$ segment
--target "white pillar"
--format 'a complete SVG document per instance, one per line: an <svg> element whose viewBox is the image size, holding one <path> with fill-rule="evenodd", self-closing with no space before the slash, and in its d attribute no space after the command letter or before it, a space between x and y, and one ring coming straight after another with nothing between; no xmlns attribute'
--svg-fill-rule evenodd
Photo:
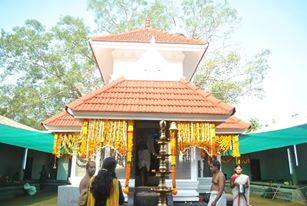
<svg viewBox="0 0 307 206"><path fill-rule="evenodd" d="M70 177L72 179L74 179L76 176L76 172L77 158L77 154L75 150L73 153L71 166Z"/></svg>
<svg viewBox="0 0 307 206"><path fill-rule="evenodd" d="M26 165L28 152L28 148L25 148L23 159L22 166L22 170L25 170L26 169Z"/></svg>
<svg viewBox="0 0 307 206"><path fill-rule="evenodd" d="M192 148L191 149L191 180L193 181L197 181L197 155L196 148L194 147Z"/></svg>
<svg viewBox="0 0 307 206"><path fill-rule="evenodd" d="M99 150L96 154L95 160L96 166L95 176L96 175L97 175L101 165L100 166L101 154L101 150Z"/></svg>
<svg viewBox="0 0 307 206"><path fill-rule="evenodd" d="M296 166L299 166L298 159L297 150L296 145L293 145L294 153L295 160Z"/></svg>
<svg viewBox="0 0 307 206"><path fill-rule="evenodd" d="M25 148L23 157L22 161L22 165L19 177L19 180L23 180L24 176L24 170L26 169L26 165L28 153L28 148Z"/></svg>

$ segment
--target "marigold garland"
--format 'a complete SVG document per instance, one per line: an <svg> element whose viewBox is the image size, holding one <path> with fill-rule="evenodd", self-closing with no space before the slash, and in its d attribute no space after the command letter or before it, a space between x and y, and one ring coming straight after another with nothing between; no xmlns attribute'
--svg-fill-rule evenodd
<svg viewBox="0 0 307 206"><path fill-rule="evenodd" d="M215 141L216 140L215 135L215 124L202 122L176 122L178 130L178 148L180 152L185 153L186 150L192 147L196 147L207 152L210 156L216 156L217 154L217 145Z"/></svg>
<svg viewBox="0 0 307 206"><path fill-rule="evenodd" d="M73 151L77 151L79 158L91 158L96 152L100 148L107 146L117 151L120 155L125 156L127 148L126 144L127 136L127 122L122 120L83 120L82 122L81 133L55 133L54 138L54 147L53 152L55 156L59 158L64 154L72 155Z"/></svg>
<svg viewBox="0 0 307 206"><path fill-rule="evenodd" d="M83 120L82 125L82 131L81 129L82 139L80 144L79 153L80 158L90 158L95 154L97 150L103 147L109 147L117 151L120 155L125 156L126 154L127 122L122 120Z"/></svg>
<svg viewBox="0 0 307 206"><path fill-rule="evenodd" d="M131 172L131 168L133 148L133 129L134 131L133 125L133 121L128 121L128 127L127 144L127 154L126 159L125 176L125 186L123 190L125 194L128 194L129 190L129 184Z"/></svg>
<svg viewBox="0 0 307 206"><path fill-rule="evenodd" d="M239 137L237 134L236 136L232 138L232 156L235 157L240 157L239 142Z"/></svg>
<svg viewBox="0 0 307 206"><path fill-rule="evenodd" d="M172 194L175 195L177 194L176 181L176 167L177 149L177 135L178 133L176 127L176 123L174 122L171 123L170 136L170 159L171 169L170 169L172 180Z"/></svg>
<svg viewBox="0 0 307 206"><path fill-rule="evenodd" d="M232 156L235 157L240 157L239 144L239 135L235 134L219 134L221 135L217 135L217 137L216 142L218 143L220 152L223 153L224 153L228 151L232 150Z"/></svg>
<svg viewBox="0 0 307 206"><path fill-rule="evenodd" d="M62 157L64 154L71 155L73 154L73 151L77 150L78 146L77 148L78 139L80 138L80 134L78 133L55 133L54 136L54 143L53 154L58 158Z"/></svg>

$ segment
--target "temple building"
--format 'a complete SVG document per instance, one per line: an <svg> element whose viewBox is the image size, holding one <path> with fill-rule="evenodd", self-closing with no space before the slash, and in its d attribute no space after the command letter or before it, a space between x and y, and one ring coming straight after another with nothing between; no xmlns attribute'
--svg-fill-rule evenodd
<svg viewBox="0 0 307 206"><path fill-rule="evenodd" d="M179 34L171 34L150 27L148 21L145 28L122 33L107 35L96 35L90 38L89 43L102 78L104 86L68 104L62 112L42 122L43 126L54 133L55 139L54 154L59 161L63 161L70 165L69 179L73 187L77 187L81 178L85 172L84 165L88 159L95 159L98 169L103 158L110 155L116 157L119 163L117 174L122 183L124 192L129 195L133 188L141 186L155 186L159 183L154 171L160 166L155 155L160 151L156 141L159 137L159 120L165 120L168 128L173 122L179 131L176 140L169 145L170 156L169 165L172 169L167 183L173 190L174 201L198 201L199 193L208 192L211 182L208 163L212 158L221 158L222 154L228 153L237 159L240 155L238 141L238 135L248 129L249 125L233 117L236 108L217 99L213 96L192 84L191 80L208 47L208 43L197 39L191 39ZM148 165L146 182L144 183L139 162L139 152L144 145L151 148L151 152ZM61 160L66 155L72 159Z"/></svg>

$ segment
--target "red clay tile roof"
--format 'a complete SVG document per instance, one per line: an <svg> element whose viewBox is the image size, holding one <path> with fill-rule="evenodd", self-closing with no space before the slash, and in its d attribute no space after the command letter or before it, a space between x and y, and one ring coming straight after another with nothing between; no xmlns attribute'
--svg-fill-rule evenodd
<svg viewBox="0 0 307 206"><path fill-rule="evenodd" d="M232 130L230 129L237 130L247 130L250 126L250 124L243 121L233 116L231 116L227 121L221 124L216 127L219 130Z"/></svg>
<svg viewBox="0 0 307 206"><path fill-rule="evenodd" d="M65 111L63 111L47 119L42 122L42 125L50 126L61 127L81 127L81 123Z"/></svg>
<svg viewBox="0 0 307 206"><path fill-rule="evenodd" d="M154 38L156 43L178 44L182 44L201 45L207 44L208 43L198 39L194 39L188 38L183 35L179 34L171 34L166 32L151 28L145 28L143 29L139 29L132 31L125 32L116 34L104 35L96 35L91 37L92 42L93 41L97 41L118 42L126 42L147 43L151 40L153 36Z"/></svg>
<svg viewBox="0 0 307 206"><path fill-rule="evenodd" d="M156 113L179 114L190 114L213 115L230 115L234 113L235 109L231 106L222 102L214 97L210 94L206 93L187 81L159 81L137 80L130 80L120 79L84 96L66 106L74 111L93 112L133 113Z"/></svg>

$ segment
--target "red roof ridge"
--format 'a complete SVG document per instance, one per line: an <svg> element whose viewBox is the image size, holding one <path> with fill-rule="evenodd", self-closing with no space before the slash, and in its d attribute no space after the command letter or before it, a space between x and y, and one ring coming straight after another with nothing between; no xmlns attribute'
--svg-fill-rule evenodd
<svg viewBox="0 0 307 206"><path fill-rule="evenodd" d="M95 96L95 95L108 90L109 89L123 81L125 81L125 78L120 78L114 81L109 84L105 85L98 89L89 93L84 96L79 97L78 99L72 102L65 106L65 110L67 111L67 108L74 107L78 106L87 100L90 99Z"/></svg>
<svg viewBox="0 0 307 206"><path fill-rule="evenodd" d="M58 118L64 116L67 112L64 110L60 112L55 115L50 117L47 119L42 121L41 124L42 125L46 125L52 123L54 121Z"/></svg>
<svg viewBox="0 0 307 206"><path fill-rule="evenodd" d="M212 94L201 89L192 83L185 80L181 80L181 82L185 83L185 85L197 92L199 94L206 98L210 101L216 106L220 106L221 107L226 111L228 111L232 116L235 112L235 107L231 105L227 104L220 100L214 97Z"/></svg>
<svg viewBox="0 0 307 206"><path fill-rule="evenodd" d="M90 36L90 39L94 41L99 41L99 40L95 38L98 38L111 37L119 35L123 35L132 33L144 30L144 29L147 30L151 28L141 28L143 29L139 28L141 29L137 29L129 31L119 32L108 34L104 34L100 35L98 34Z"/></svg>
<svg viewBox="0 0 307 206"><path fill-rule="evenodd" d="M223 123L217 126L218 129L242 129L246 130L250 128L251 124L244 121L234 116L229 117L224 123Z"/></svg>
<svg viewBox="0 0 307 206"><path fill-rule="evenodd" d="M149 33L153 33L150 35L154 36L160 34L164 35L164 37L169 37L162 40L156 39L157 43L178 43L187 44L204 45L209 43L200 39L186 37L186 36L175 33L169 33L165 31L159 30L161 29L151 28L140 28L142 29L137 29L130 31L120 32L111 34L99 35L94 35L90 37L90 40L95 41L104 41L115 42L119 41L124 42L139 42L139 43L143 42L147 42L150 40L148 39L141 38L139 39L137 38L141 36L135 35L132 39L133 34L144 32ZM114 39L118 37L127 37L123 39Z"/></svg>

